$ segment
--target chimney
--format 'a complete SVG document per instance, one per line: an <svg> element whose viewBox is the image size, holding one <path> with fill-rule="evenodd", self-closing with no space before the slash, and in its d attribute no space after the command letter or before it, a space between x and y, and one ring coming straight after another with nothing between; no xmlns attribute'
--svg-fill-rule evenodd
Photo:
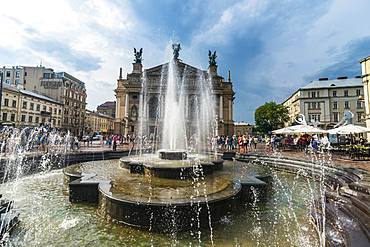
<svg viewBox="0 0 370 247"><path fill-rule="evenodd" d="M122 79L122 67L120 67L119 78L120 79Z"/></svg>
<svg viewBox="0 0 370 247"><path fill-rule="evenodd" d="M232 71L228 70L228 82L231 83L231 72Z"/></svg>

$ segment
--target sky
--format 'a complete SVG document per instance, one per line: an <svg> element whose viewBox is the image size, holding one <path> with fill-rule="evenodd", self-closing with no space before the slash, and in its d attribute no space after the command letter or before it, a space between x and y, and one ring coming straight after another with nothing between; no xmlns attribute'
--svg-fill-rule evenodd
<svg viewBox="0 0 370 247"><path fill-rule="evenodd" d="M131 72L133 59L133 48L143 48L143 67L149 68L168 61L167 49L172 42L180 42L182 47L180 58L186 63L204 69L208 68L208 50L217 50L218 73L226 79L230 69L235 93L234 110L234 120L254 123L254 110L265 102L274 101L280 103L300 87L319 77L335 78L341 76L356 76L361 74L359 59L370 55L369 0L251 0L190 0L186 1L174 0L31 0L1 0L0 15L1 30L0 49L0 66L26 65L35 66L41 64L53 68L57 71L66 71L85 82L88 96L88 109L94 109L106 100L115 100L114 91L121 66L125 74Z"/></svg>

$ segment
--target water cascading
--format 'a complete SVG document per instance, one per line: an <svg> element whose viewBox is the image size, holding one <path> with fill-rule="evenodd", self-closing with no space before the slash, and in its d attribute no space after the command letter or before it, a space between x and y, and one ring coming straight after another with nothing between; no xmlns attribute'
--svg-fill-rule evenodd
<svg viewBox="0 0 370 247"><path fill-rule="evenodd" d="M166 90L165 98L164 111L164 116L162 132L163 133L162 142L162 148L165 149L175 150L178 149L186 149L187 139L185 124L185 96L182 85L182 81L178 73L177 62L179 62L175 59L172 59L169 63L168 70Z"/></svg>

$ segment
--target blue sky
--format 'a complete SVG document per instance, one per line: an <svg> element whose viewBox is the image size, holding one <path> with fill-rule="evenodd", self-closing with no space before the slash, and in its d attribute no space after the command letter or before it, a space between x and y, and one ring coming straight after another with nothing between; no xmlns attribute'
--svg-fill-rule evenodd
<svg viewBox="0 0 370 247"><path fill-rule="evenodd" d="M294 91L311 80L321 77L355 76L360 74L359 60L364 57L370 55L370 28L368 14L370 7L370 0L333 0L329 1L315 0L247 0L243 1L191 0L187 1L163 0L82 0L32 0L3 1L0 11L0 22L3 26L0 44L0 64L5 65L39 65L41 60L43 65L68 72L85 81L88 92L88 108L93 109L105 100L113 100L119 68L123 67L125 73L130 72L133 58L133 47L144 49L144 67L151 67L166 61L166 49L172 41L180 42L183 48L180 57L184 62L206 69L208 65L208 50L218 50L218 71L222 76L227 77L227 70L231 70L236 96L234 107L234 119L254 122L254 111L259 105L272 100L281 102Z"/></svg>

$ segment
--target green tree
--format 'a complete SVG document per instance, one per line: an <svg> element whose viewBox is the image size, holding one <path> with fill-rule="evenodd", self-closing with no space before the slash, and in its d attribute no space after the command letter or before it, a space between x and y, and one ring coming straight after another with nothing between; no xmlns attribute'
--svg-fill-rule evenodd
<svg viewBox="0 0 370 247"><path fill-rule="evenodd" d="M289 119L288 111L287 107L284 106L280 104L278 104L272 101L272 102L265 103L265 104L257 108L255 112L255 120L256 126L259 131L263 133L267 133L270 131L283 127L284 123L288 121Z"/></svg>

